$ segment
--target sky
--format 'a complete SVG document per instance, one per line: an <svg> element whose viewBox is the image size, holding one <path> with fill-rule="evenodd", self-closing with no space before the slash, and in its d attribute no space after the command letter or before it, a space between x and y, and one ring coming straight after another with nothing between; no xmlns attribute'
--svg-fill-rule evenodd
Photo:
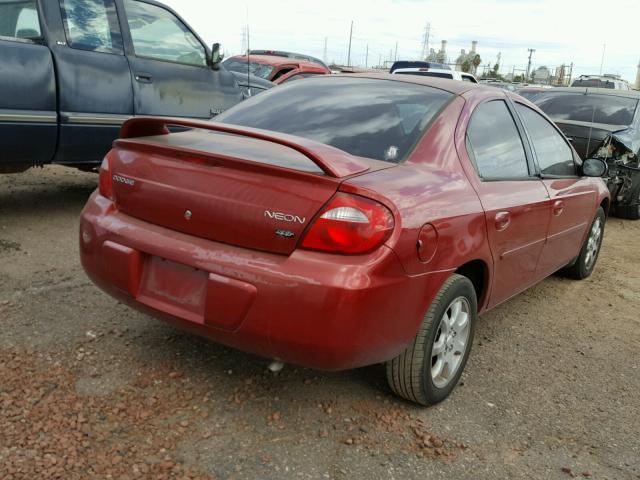
<svg viewBox="0 0 640 480"><path fill-rule="evenodd" d="M428 22L431 26L429 46L438 50L442 39L448 41L447 54L453 62L464 47L468 52L472 40L477 40L482 63L493 66L501 52L501 73L527 69L528 48L535 49L532 59L532 69L545 65L552 70L562 64L574 63L573 75L600 73L604 49L603 73L619 74L634 83L640 56L640 42L637 31L640 18L640 0L619 0L611 3L616 9L607 9L608 2L534 0L328 0L322 1L250 0L214 2L210 0L163 0L183 17L207 43L221 42L228 56L242 52L244 27L249 24L251 49L278 49L310 54L323 59L326 38L328 62L347 63L350 25L354 22L350 64L361 66L372 65L394 57L397 41L397 59L419 59L422 48L423 35Z"/></svg>

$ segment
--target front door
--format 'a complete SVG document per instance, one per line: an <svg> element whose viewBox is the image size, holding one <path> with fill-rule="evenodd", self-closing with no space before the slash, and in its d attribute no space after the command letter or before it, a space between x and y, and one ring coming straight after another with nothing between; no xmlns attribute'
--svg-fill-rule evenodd
<svg viewBox="0 0 640 480"><path fill-rule="evenodd" d="M536 273L537 265L546 240L550 214L547 189L537 176L511 111L505 100L492 100L479 105L473 113L467 129L466 138L467 153L476 170L477 176L474 183L485 213L487 233L493 257L494 269L493 281L488 307L495 306L527 288L538 280Z"/></svg>
<svg viewBox="0 0 640 480"><path fill-rule="evenodd" d="M200 40L179 17L167 8L137 0L123 0L130 37L131 50L128 54L133 73L135 97L135 115L159 115L210 119L243 99L232 74L224 69L214 70L208 65L207 50Z"/></svg>
<svg viewBox="0 0 640 480"><path fill-rule="evenodd" d="M522 121L532 146L544 185L549 193L551 212L548 238L537 269L541 276L546 276L565 266L578 255L591 221L591 216L597 196L590 179L579 176L573 150L555 126L537 112L524 104L516 103L516 109Z"/></svg>
<svg viewBox="0 0 640 480"><path fill-rule="evenodd" d="M129 64L125 56L117 12L114 0L59 0L59 6L49 13L54 27L58 20L60 28L52 28L55 36L50 42L56 66L59 93L60 133L58 151L54 162L68 164L99 163L111 147L113 140L117 137L121 123L133 114L133 93ZM44 3L51 8L55 3Z"/></svg>
<svg viewBox="0 0 640 480"><path fill-rule="evenodd" d="M35 164L42 164L50 162L54 153L57 139L56 85L52 56L49 48L42 44L38 9L35 0L0 2L0 172L19 171Z"/></svg>

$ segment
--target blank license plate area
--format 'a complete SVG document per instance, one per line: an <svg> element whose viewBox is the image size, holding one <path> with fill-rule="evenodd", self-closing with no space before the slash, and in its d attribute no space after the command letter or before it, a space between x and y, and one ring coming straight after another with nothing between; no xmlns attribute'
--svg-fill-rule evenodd
<svg viewBox="0 0 640 480"><path fill-rule="evenodd" d="M205 300L208 274L204 271L154 256L148 256L146 260L140 293L138 300L151 306L157 303L163 304L167 313L173 313L187 319L200 323L204 323L204 316Z"/></svg>

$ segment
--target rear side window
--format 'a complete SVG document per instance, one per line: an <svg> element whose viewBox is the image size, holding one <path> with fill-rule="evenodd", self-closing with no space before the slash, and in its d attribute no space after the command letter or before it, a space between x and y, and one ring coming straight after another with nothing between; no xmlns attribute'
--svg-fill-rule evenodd
<svg viewBox="0 0 640 480"><path fill-rule="evenodd" d="M0 0L0 36L5 37L23 39L36 39L41 37L41 33L37 8L35 0L25 1L12 1Z"/></svg>
<svg viewBox="0 0 640 480"><path fill-rule="evenodd" d="M462 81L464 81L472 83L477 83L477 82L473 77L466 75L462 74L464 75L461 75L462 79Z"/></svg>
<svg viewBox="0 0 640 480"><path fill-rule="evenodd" d="M500 99L482 104L475 109L467 130L467 147L472 151L468 152L474 162L479 175L483 180L497 180L522 179L529 176L529 172L525 153L522 141L513 118L505 102Z"/></svg>
<svg viewBox="0 0 640 480"><path fill-rule="evenodd" d="M125 5L128 23L133 41L134 50L137 56L191 65L203 66L207 65L205 48L196 37L183 22L169 11L158 6L132 0L125 0Z"/></svg>
<svg viewBox="0 0 640 480"><path fill-rule="evenodd" d="M83 50L123 54L122 42L114 0L61 0L60 4L61 8L67 42L70 47Z"/></svg>
<svg viewBox="0 0 640 480"><path fill-rule="evenodd" d="M554 120L560 121L565 120L626 126L631 124L638 103L636 99L610 95L587 95L580 93L548 93L534 99L535 103L550 117Z"/></svg>
<svg viewBox="0 0 640 480"><path fill-rule="evenodd" d="M543 116L531 109L521 104L517 104L516 107L524 123L531 140L541 172L546 175L561 176L576 176L576 169L573 157L573 152L561 135Z"/></svg>
<svg viewBox="0 0 640 480"><path fill-rule="evenodd" d="M431 121L452 97L451 93L426 86L394 81L324 76L300 82L287 83L240 103L215 119L222 122L291 134L328 144L354 155L396 163L406 158L426 130Z"/></svg>

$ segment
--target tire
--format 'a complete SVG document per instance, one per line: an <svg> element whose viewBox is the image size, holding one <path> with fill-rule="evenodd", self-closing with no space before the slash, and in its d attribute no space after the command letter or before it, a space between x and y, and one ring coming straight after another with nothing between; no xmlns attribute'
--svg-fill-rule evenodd
<svg viewBox="0 0 640 480"><path fill-rule="evenodd" d="M467 361L472 346L477 316L477 300L474 286L468 278L454 273L444 284L430 306L421 324L414 340L401 354L386 363L387 380L392 390L399 396L416 403L427 406L441 402L449 396L459 381ZM452 329L445 320L445 315L456 318ZM453 368L445 366L445 359L455 363ZM467 313L466 328L462 325L463 313ZM442 349L442 353L434 355L434 347ZM467 337L464 346L460 346L462 337ZM454 315L459 305L461 313ZM443 328L450 329L448 334L444 333ZM440 361L440 375L436 366Z"/></svg>
<svg viewBox="0 0 640 480"><path fill-rule="evenodd" d="M615 209L616 216L620 217L625 219L636 220L640 219L640 182L633 190L629 197L632 204L616 204Z"/></svg>
<svg viewBox="0 0 640 480"><path fill-rule="evenodd" d="M581 280L590 276L595 268L600 251L604 234L605 223L606 219L603 208L599 207L592 223L587 237L582 247L579 255L575 262L561 271L562 275L572 279ZM593 229L600 229L598 233Z"/></svg>

